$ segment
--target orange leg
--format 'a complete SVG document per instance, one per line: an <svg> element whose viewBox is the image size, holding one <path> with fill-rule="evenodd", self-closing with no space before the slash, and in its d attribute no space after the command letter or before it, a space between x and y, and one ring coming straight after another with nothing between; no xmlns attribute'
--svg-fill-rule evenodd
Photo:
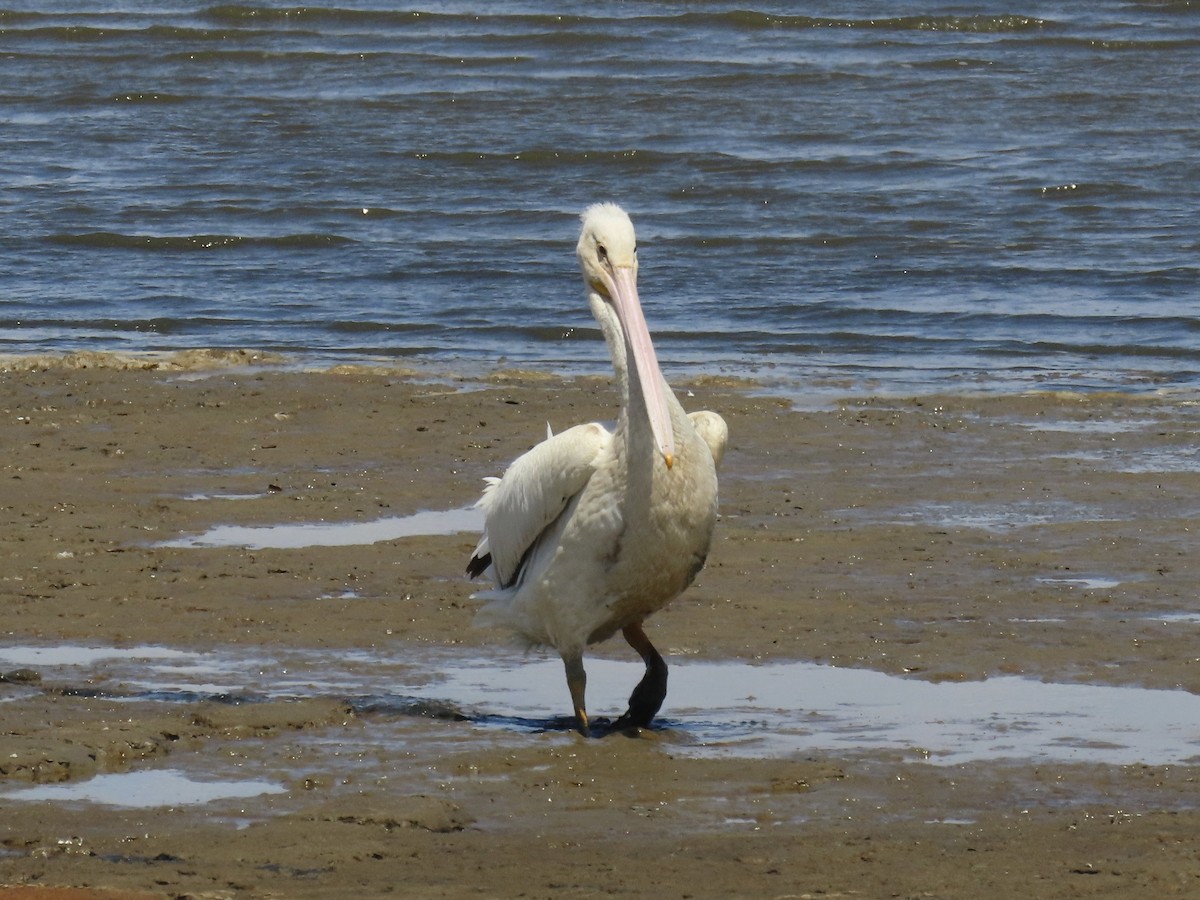
<svg viewBox="0 0 1200 900"><path fill-rule="evenodd" d="M583 665L582 652L575 652L563 656L565 670L578 730L585 737L590 736L589 722L585 706L585 696L587 676Z"/></svg>

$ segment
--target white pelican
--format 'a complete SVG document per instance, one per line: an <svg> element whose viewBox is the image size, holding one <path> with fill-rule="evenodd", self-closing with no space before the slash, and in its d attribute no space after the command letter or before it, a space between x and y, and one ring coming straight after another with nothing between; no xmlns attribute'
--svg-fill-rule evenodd
<svg viewBox="0 0 1200 900"><path fill-rule="evenodd" d="M489 478L480 502L485 517L484 534L466 568L471 578L490 570L496 586L473 596L489 602L477 613L476 624L505 626L532 645L552 646L562 657L578 730L588 735L583 649L620 631L645 662L646 671L613 729L648 726L666 696L667 666L642 629L644 620L679 595L704 566L717 513L717 467L728 435L724 419L712 412L686 414L662 377L638 297L635 232L628 215L615 204L597 204L584 211L577 251L590 307L608 343L622 403L613 432L596 423L579 425L549 437L513 462L501 479Z"/></svg>

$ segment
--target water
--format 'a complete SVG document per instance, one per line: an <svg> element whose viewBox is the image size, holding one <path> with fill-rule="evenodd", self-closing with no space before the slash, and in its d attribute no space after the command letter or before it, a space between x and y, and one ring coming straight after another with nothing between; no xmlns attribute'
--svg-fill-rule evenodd
<svg viewBox="0 0 1200 900"><path fill-rule="evenodd" d="M0 9L0 352L168 350L212 346L276 350L319 361L381 359L462 372L526 364L570 372L604 370L605 352L581 299L573 255L577 211L598 198L624 202L639 225L643 298L669 378L711 370L786 384L893 390L1185 386L1200 385L1200 320L1197 316L1200 183L1200 7L1188 1L1012 4L852 2L794 12L790 4L601 2L545 8L515 0L402 7L361 0L326 6L166 4L152 0L10 1Z"/></svg>
<svg viewBox="0 0 1200 900"><path fill-rule="evenodd" d="M293 549L316 546L347 546L368 544L408 537L432 535L447 535L465 532L479 532L483 525L482 511L475 506L457 509L423 511L407 516L391 516L369 521L292 523L258 526L218 525L199 535L182 537L161 542L154 546L180 548L245 547L251 549Z"/></svg>
<svg viewBox="0 0 1200 900"><path fill-rule="evenodd" d="M264 780L195 781L182 771L167 769L98 775L86 781L62 785L40 785L4 793L5 801L77 803L84 802L127 808L147 808L198 805L231 799L245 799L286 792L283 786Z"/></svg>
<svg viewBox="0 0 1200 900"><path fill-rule="evenodd" d="M90 667L116 659L135 660L143 664L152 660L190 660L194 655L186 651L156 646L141 646L126 648L100 646L66 645L6 647L0 650L0 665L19 667L62 666L81 666Z"/></svg>
<svg viewBox="0 0 1200 900"><path fill-rule="evenodd" d="M764 663L672 661L671 691L656 724L672 752L684 755L784 758L815 751L846 753L898 752L913 760L942 766L996 760L1162 765L1195 763L1200 757L1200 696L1184 691L1108 685L1047 683L1013 676L958 683L936 683L867 670L797 662ZM271 655L258 651L181 652L159 647L108 648L61 646L0 648L0 666L29 662L35 650L47 683L68 683L85 677L91 689L132 700L184 703L213 699L228 703L318 697L348 701L365 719L374 743L388 740L379 717L437 716L463 730L480 729L479 740L527 745L530 732L572 730L561 661L544 655L524 656L498 651L479 658L468 651L398 646L394 651L301 651ZM640 664L589 658L589 707L595 716L616 715L642 672ZM193 794L207 791L264 793L271 785L253 781L194 787ZM184 785L176 785L161 796L179 798ZM1195 621L1183 618L1175 627L1191 627ZM1154 618L1170 628L1167 614Z"/></svg>

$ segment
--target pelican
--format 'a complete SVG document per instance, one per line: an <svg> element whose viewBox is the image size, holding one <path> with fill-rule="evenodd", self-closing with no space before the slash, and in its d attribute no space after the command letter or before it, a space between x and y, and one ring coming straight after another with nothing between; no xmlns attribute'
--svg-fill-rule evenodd
<svg viewBox="0 0 1200 900"><path fill-rule="evenodd" d="M577 249L589 306L603 333L612 358L622 408L612 431L597 423L582 424L552 435L515 460L501 478L487 478L483 494L484 533L466 568L471 579L489 572L495 587L472 595L487 602L474 617L477 625L506 627L532 646L551 646L561 655L578 730L585 736L591 731L585 701L584 649L619 632L645 663L645 674L630 696L628 710L611 726L615 731L649 726L667 694L667 665L644 631L643 621L683 592L705 564L717 513L717 468L728 436L725 421L714 412L686 414L662 376L639 301L635 231L629 217L619 206L606 202L585 209Z"/></svg>

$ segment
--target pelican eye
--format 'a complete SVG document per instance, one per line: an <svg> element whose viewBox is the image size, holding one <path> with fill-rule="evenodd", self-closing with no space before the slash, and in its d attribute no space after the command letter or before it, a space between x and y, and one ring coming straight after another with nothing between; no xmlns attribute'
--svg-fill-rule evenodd
<svg viewBox="0 0 1200 900"><path fill-rule="evenodd" d="M608 261L608 253L606 247L602 244L597 244L597 252L600 262L605 263Z"/></svg>

